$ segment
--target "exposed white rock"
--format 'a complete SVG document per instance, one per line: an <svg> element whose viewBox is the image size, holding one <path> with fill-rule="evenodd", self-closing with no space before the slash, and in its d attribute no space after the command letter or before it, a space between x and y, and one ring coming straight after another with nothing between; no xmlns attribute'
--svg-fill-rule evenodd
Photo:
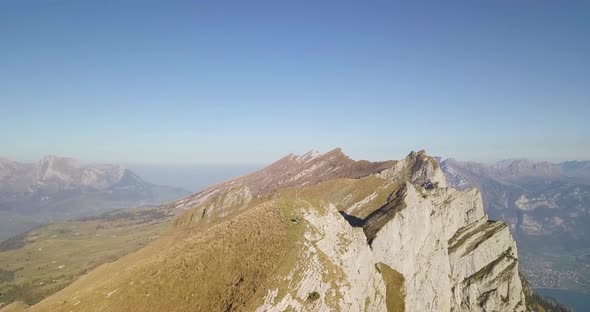
<svg viewBox="0 0 590 312"><path fill-rule="evenodd" d="M287 231L284 244L280 241L281 253L277 258L277 266L270 275L247 289L246 294L256 294L238 309L250 310L254 304L257 311L384 311L394 306L404 306L406 311L526 311L526 300L518 270L517 248L506 224L489 220L484 212L481 194L477 189L458 190L448 187L438 163L423 152L412 153L403 160L376 163L352 161L338 149L321 156L311 152L301 157L290 155L256 173L213 186L199 193L168 205L184 214L175 221L175 225L190 225L202 222L211 225L218 221L222 224L232 224L231 216L249 213L247 209L260 201L280 210L281 226L275 229ZM138 284L126 280L125 284L101 288L100 298L113 303L122 298L125 287L139 288ZM100 174L103 168L86 172L89 179ZM236 271L236 277L256 264L247 262L248 266ZM208 233L190 230L195 240ZM216 293L209 300L218 300L225 295ZM235 297L225 297L231 309ZM157 261L169 258L156 253ZM552 219L552 224L559 226L561 219ZM197 270L208 269L200 264L193 267ZM228 285L224 281L220 288L224 292ZM162 294L151 292L151 299ZM78 302L77 295L67 301ZM150 292L140 292L141 296L149 296ZM240 239L227 244L241 244Z"/></svg>
<svg viewBox="0 0 590 312"><path fill-rule="evenodd" d="M294 291L279 298L276 290L270 289L259 311L283 311L289 308L300 310L304 307L313 311L386 311L385 302L386 295L384 282L374 265L384 263L404 276L405 311L526 311L525 299L519 275L516 246L505 223L489 221L484 212L480 191L473 189L461 191L447 187L442 172L432 159L420 153L413 153L393 167L380 173L381 177L397 181L409 180L397 194L391 198L392 206L385 206L364 221L365 232L348 224L339 214L333 204L325 207L326 214L318 214L316 209L309 209L304 218L309 225L305 237L306 254L302 258L303 272L300 267L295 269L289 277L300 276L300 280L291 286ZM325 295L335 291L340 294L337 307L331 305L322 297L311 307L303 304L308 293L315 290ZM332 283L322 280L322 273L334 268L341 273L338 278L332 277ZM361 206L373 200L377 195L372 194L356 203L352 203L347 212L354 212L354 207Z"/></svg>
<svg viewBox="0 0 590 312"><path fill-rule="evenodd" d="M320 216L314 213L306 214L305 219L311 224L311 229L306 234L306 239L313 242L316 247L327 256L330 261L342 270L343 275L341 280L336 282L336 290L341 296L339 306L341 311L362 311L366 309L373 311L383 310L385 286L379 273L375 267L376 263L370 248L366 242L366 238L361 228L353 228L341 217L334 206L330 205L327 214ZM310 233L318 233L315 238ZM364 300L371 297L368 303Z"/></svg>
<svg viewBox="0 0 590 312"><path fill-rule="evenodd" d="M297 180L303 177L309 176L309 175L313 174L314 171L316 171L321 168L327 164L326 162L320 162L316 164L315 164L310 167L303 170L297 174L290 178L285 181L286 182L296 181Z"/></svg>
<svg viewBox="0 0 590 312"><path fill-rule="evenodd" d="M322 155L316 150L312 150L303 155L296 157L296 160L299 162L307 162L311 161L316 158Z"/></svg>
<svg viewBox="0 0 590 312"><path fill-rule="evenodd" d="M528 234L533 235L537 235L542 233L543 231L543 225L535 220L534 218L527 214L523 214L522 222L520 226L522 230Z"/></svg>
<svg viewBox="0 0 590 312"><path fill-rule="evenodd" d="M346 210L347 214L348 212L349 214L354 212L366 205L370 203L376 198L377 198L378 194L377 192L374 192L362 200L353 204L348 208Z"/></svg>
<svg viewBox="0 0 590 312"><path fill-rule="evenodd" d="M558 208L554 200L550 198L548 199L543 195L533 198L527 198L523 193L515 202L515 206L524 211L532 211L538 208Z"/></svg>
<svg viewBox="0 0 590 312"><path fill-rule="evenodd" d="M304 252L297 265L287 278L290 283L291 292L278 299L278 290L269 290L264 302L256 311L284 311L289 308L299 311L311 292L317 292L321 297L313 304L313 311L386 311L385 300L385 285L379 273L375 267L375 261L362 229L351 227L340 215L334 206L330 204L326 214L319 215L315 209L308 210L304 217L308 225L305 235ZM327 274L330 278L326 279Z"/></svg>
<svg viewBox="0 0 590 312"><path fill-rule="evenodd" d="M501 222L489 222L484 212L480 193L476 190L459 191L449 188L440 188L424 193L419 192L414 185L408 183L403 206L395 215L377 234L372 243L373 255L381 262L385 263L405 276L406 311L525 311L525 301L518 274L518 267L516 259L516 246L505 224Z"/></svg>
<svg viewBox="0 0 590 312"><path fill-rule="evenodd" d="M404 180L409 178L411 182L421 185L425 184L427 181L439 187L445 187L447 186L444 174L440 169L438 163L432 158L426 155L424 151L419 152L412 152L405 158L397 162L392 168L384 170L378 174L382 177L395 180Z"/></svg>

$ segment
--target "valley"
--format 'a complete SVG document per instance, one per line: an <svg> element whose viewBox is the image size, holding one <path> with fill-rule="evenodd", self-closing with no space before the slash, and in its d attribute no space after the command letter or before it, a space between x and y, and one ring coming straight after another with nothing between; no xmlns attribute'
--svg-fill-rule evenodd
<svg viewBox="0 0 590 312"><path fill-rule="evenodd" d="M96 217L91 217L78 220L58 222L36 228L0 244L0 306L16 301L31 305L60 290L99 265L115 261L121 257L145 246L160 236L166 230L166 222L170 220L171 216L155 208L143 208L116 211Z"/></svg>
<svg viewBox="0 0 590 312"><path fill-rule="evenodd" d="M0 312L590 312L590 7L590 1L223 1L7 1L0 3Z"/></svg>
<svg viewBox="0 0 590 312"><path fill-rule="evenodd" d="M452 159L442 161L442 167L449 182L457 188L477 187L481 190L486 211L490 216L507 222L517 242L522 265L522 271L534 287L567 289L590 294L590 264L587 259L590 247L590 174L588 162L567 162L556 164L523 160L508 160L490 164L471 162L462 162Z"/></svg>

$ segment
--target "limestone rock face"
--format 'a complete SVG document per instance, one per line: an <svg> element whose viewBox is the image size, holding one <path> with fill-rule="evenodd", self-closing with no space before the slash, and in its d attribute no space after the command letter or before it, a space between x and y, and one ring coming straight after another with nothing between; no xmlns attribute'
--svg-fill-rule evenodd
<svg viewBox="0 0 590 312"><path fill-rule="evenodd" d="M405 276L406 311L525 311L525 303L519 278L515 243L504 223L489 221L484 213L480 194L477 190L459 191L450 188L436 189L419 192L415 186L408 184L403 203L405 204L389 222L381 228L372 242L373 255L380 261L387 264Z"/></svg>
<svg viewBox="0 0 590 312"><path fill-rule="evenodd" d="M435 159L426 155L424 150L417 152L412 152L404 159L396 163L393 167L380 172L381 177L397 180L408 180L412 183L428 187L431 185L439 187L446 187L446 182L444 174L440 169L439 165Z"/></svg>
<svg viewBox="0 0 590 312"><path fill-rule="evenodd" d="M423 152L412 152L404 160L375 163L351 160L338 149L323 155L313 152L300 156L290 155L260 171L210 188L167 207L182 212L171 229L175 239L165 242L172 247L153 248L159 252L149 255L146 250L131 266L125 263L122 274L109 273L102 282L83 287L74 284L34 307L30 311L44 311L48 306L57 311L70 311L69 302L79 302L79 307L103 307L101 311L154 311L172 298L181 298L173 303L176 311L417 311L527 311L527 303L519 274L516 245L504 223L489 220L484 212L481 195L477 189L458 190L448 187L438 163ZM107 300L103 299L105 289L118 291ZM140 274L147 274L141 283L135 282Z"/></svg>
<svg viewBox="0 0 590 312"><path fill-rule="evenodd" d="M473 189L461 191L446 187L444 176L437 163L423 152L413 153L392 167L376 174L382 178L401 183L382 206L365 216L354 214L358 207L376 198L376 192L344 209L356 218L351 227L339 220L334 206L330 204L326 215L306 214L305 219L311 225L306 234L310 256L320 252L326 255L332 264L344 272L341 284L321 286L321 272L329 269L316 260L297 287L300 300L313 289L319 289L324 293L335 291L342 293L339 303L340 311L384 310L387 296L383 282L375 268L375 264L385 264L406 278L401 290L405 296L405 311L526 311L526 303L519 274L516 246L505 223L489 220L484 212L480 191ZM294 297L276 298L276 292L271 291L259 311L270 310L282 311L288 307L298 310L302 307ZM329 310L333 307L321 304L311 310ZM379 300L367 300L365 306L357 304L367 297ZM340 249L344 240L348 248ZM270 304L276 299L277 305Z"/></svg>
<svg viewBox="0 0 590 312"><path fill-rule="evenodd" d="M287 276L287 280L296 281L289 285L292 294L288 294L281 298L277 298L278 289L270 289L265 301L256 311L283 311L288 308L292 308L296 310L306 310L305 305L310 293L316 292L320 295L312 310L319 311L386 311L385 300L385 284L375 266L375 259L365 239L362 229L351 227L338 213L334 206L329 206L325 214L318 214L315 209L306 210L304 218L307 224L303 242L304 248L299 260L299 266L295 266ZM294 277L299 273L300 279Z"/></svg>

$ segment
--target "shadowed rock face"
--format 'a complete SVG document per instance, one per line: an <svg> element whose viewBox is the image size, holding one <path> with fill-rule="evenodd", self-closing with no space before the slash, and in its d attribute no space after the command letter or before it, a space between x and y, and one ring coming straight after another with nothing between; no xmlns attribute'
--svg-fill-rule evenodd
<svg viewBox="0 0 590 312"><path fill-rule="evenodd" d="M171 204L169 207L172 212L181 213L186 210L193 211L188 213L190 217L178 219L177 225L186 224L187 218L189 224L196 220L195 209L200 215L202 220L206 221L212 216L226 216L235 210L240 210L246 206L252 198L261 197L272 193L280 189L317 184L328 180L345 178L356 179L373 175L394 181L410 181L421 186L434 185L441 188L447 185L437 162L433 158L426 155L424 151L412 152L404 159L400 161L393 160L377 162L370 162L365 160L355 161L346 156L339 147L323 155L315 151L311 151L301 156L290 154L284 157L259 171L208 188L191 196Z"/></svg>
<svg viewBox="0 0 590 312"><path fill-rule="evenodd" d="M526 311L527 307L519 275L516 247L505 223L489 221L484 213L480 192L474 189L460 191L448 187L437 162L423 152L412 153L402 160L375 163L349 160L339 149L323 155L312 152L302 156L289 155L259 172L214 186L200 193L169 205L166 209L180 212L168 240L161 240L134 255L115 263L110 269L97 270L34 307L29 311L69 311L73 309L153 311L167 309L182 311L200 310L271 311L297 310L304 311Z"/></svg>

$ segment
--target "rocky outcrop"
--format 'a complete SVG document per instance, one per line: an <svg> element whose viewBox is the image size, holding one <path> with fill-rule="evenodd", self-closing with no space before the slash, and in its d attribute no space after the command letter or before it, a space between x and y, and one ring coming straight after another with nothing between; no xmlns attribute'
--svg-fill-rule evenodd
<svg viewBox="0 0 590 312"><path fill-rule="evenodd" d="M403 182L381 207L351 225L363 230L364 236L326 235L335 232L348 233L342 223L332 220L334 212L328 213L329 217L318 218L312 215L305 216L313 228L313 233L321 233L316 246L324 247L324 252L330 251L330 259L344 271L358 271L358 266L368 271L361 275L365 278L373 278L377 274L373 267L377 264L385 265L405 278L402 288L405 298L405 311L525 311L526 306L518 271L516 245L504 223L489 221L484 212L480 193L474 189L459 191L447 187L443 174L435 161L423 152L413 153L390 168L379 173L380 177ZM364 263L355 262L356 267L344 262L341 258L349 258L348 249L340 252L333 246L339 246L344 239L356 252L354 259L362 259ZM363 285L370 285L353 293L352 297L363 297L369 288L387 299L382 286L364 281ZM356 307L348 306L348 310L363 310ZM379 310L373 306L371 310Z"/></svg>
<svg viewBox="0 0 590 312"><path fill-rule="evenodd" d="M519 275L516 245L504 223L488 220L484 212L480 193L475 189L460 191L447 187L442 173L433 159L420 152L414 153L378 175L395 181L405 181L390 196L383 205L365 217L350 223L351 228L334 218L336 209L328 209L327 215L320 217L310 213L305 216L310 225L309 233L314 233L315 237L307 240L316 243L307 250L318 249L328 255L330 260L346 274L344 289L336 287L335 291L345 293L346 297L359 299L367 296L369 291L377 294L367 298L385 298L385 300L367 300L367 306L356 306L341 298L340 305L341 310L358 311L368 308L372 311L383 310L387 297L382 284L374 282L379 280L375 265L383 265L404 277L405 281L398 291L405 294L404 307L406 311L526 311L526 304ZM297 297L279 298L272 291L260 310L272 307L282 311L286 307L298 308ZM315 274L308 273L300 285L317 284L325 267L317 266ZM305 293L313 288L300 286L297 293ZM366 286L351 292L350 287L359 283ZM319 305L316 310L330 310L328 306ZM325 286L321 293L328 293L331 289ZM350 248L338 249L345 242ZM344 260L352 258L357 260L349 263ZM279 302L276 306L271 305L273 301ZM355 280L362 268L363 273ZM354 209L349 216L354 218Z"/></svg>
<svg viewBox="0 0 590 312"><path fill-rule="evenodd" d="M170 307L170 298L174 298L174 310L183 311L205 310L266 311L526 311L527 305L519 275L516 245L504 223L489 220L484 212L480 193L477 189L459 190L448 187L437 162L423 152L413 153L399 162L368 163L348 160L337 150L324 155L309 153L303 156L291 155L257 173L215 186L168 207L184 211L171 230L175 238L156 248L157 252L126 265L116 274L91 276L100 282L82 287L75 284L31 309L42 312L45 307L64 312L76 307L100 307L100 311L119 310L154 310ZM264 181L263 175L273 175Z"/></svg>
<svg viewBox="0 0 590 312"><path fill-rule="evenodd" d="M484 213L480 195L477 190L461 191L447 188L421 191L409 183L404 194L403 209L378 231L372 242L373 253L378 255L379 261L387 264L405 276L406 306L408 311L457 311L524 310L524 301L518 275L516 256L516 246L504 223L488 221Z"/></svg>
<svg viewBox="0 0 590 312"><path fill-rule="evenodd" d="M339 214L334 206L328 206L326 211L321 213L314 207L307 206L304 210L304 219L306 223L306 228L301 240L302 248L298 256L297 264L286 275L276 277L287 281L286 286L282 290L280 283L271 286L262 304L256 311L283 311L289 308L297 310L338 311L386 311L385 302L386 286L375 265L375 259L361 229L351 227ZM314 292L319 295L311 307L305 303ZM279 292L286 293L283 297L278 296Z"/></svg>
<svg viewBox="0 0 590 312"><path fill-rule="evenodd" d="M412 152L404 159L398 162L391 168L384 170L379 173L381 177L394 180L407 181L427 188L431 187L446 187L446 182L444 174L440 169L439 164L431 157L427 156L424 150L417 152Z"/></svg>
<svg viewBox="0 0 590 312"><path fill-rule="evenodd" d="M371 162L363 160L357 161L351 159L343 153L339 147L323 155L313 150L301 156L290 154L273 163L259 171L210 187L193 195L170 204L167 209L172 213L183 214L175 224L180 227L197 225L193 221L198 219L205 223L214 222L235 212L240 211L248 207L252 199L265 197L279 189L308 185L313 185L333 179L344 178L350 178L354 179L380 173L391 169L397 162L393 161ZM219 204L220 201L230 201L231 205ZM216 209L206 208L212 206L217 207Z"/></svg>

